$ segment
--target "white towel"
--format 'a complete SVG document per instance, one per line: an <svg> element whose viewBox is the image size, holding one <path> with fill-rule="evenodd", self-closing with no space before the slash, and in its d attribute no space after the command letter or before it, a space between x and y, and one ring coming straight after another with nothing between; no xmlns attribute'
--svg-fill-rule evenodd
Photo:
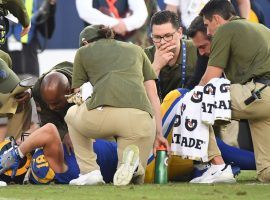
<svg viewBox="0 0 270 200"><path fill-rule="evenodd" d="M215 85L219 78L213 78L205 85L203 90L204 94L203 93L202 111L201 109L202 114L201 118L203 123L210 125L213 125L214 123L214 117L215 101L215 97L216 89Z"/></svg>
<svg viewBox="0 0 270 200"><path fill-rule="evenodd" d="M82 99L84 102L87 98L91 97L91 96L93 92L93 87L90 82L88 82L84 83L81 87L81 91Z"/></svg>
<svg viewBox="0 0 270 200"><path fill-rule="evenodd" d="M180 102L179 106L176 113L176 119L173 130L173 135L171 147L172 151L174 155L179 155L184 158L195 160L200 160L204 162L208 161L208 152L207 154L209 139L209 126L202 123L201 120L201 106L203 95L203 86L196 86L193 90L186 94L184 98Z"/></svg>
<svg viewBox="0 0 270 200"><path fill-rule="evenodd" d="M216 89L215 100L216 104L215 113L215 121L218 122L216 121L230 122L231 118L231 107L230 88L230 82L228 79L220 78L216 83Z"/></svg>

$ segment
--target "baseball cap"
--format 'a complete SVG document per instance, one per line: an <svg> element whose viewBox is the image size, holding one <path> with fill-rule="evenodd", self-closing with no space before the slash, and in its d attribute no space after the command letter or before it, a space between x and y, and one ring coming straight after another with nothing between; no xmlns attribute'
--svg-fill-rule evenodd
<svg viewBox="0 0 270 200"><path fill-rule="evenodd" d="M83 41L88 41L98 38L99 36L98 32L100 25L92 25L85 27L81 32L79 38L79 45L80 47L83 46Z"/></svg>
<svg viewBox="0 0 270 200"><path fill-rule="evenodd" d="M34 83L32 78L28 78L21 81L20 80L16 74L12 71L2 59L0 59L0 114L6 114L10 113L13 114L16 112L18 104L15 98L14 97L15 95L23 92L28 89L32 87Z"/></svg>

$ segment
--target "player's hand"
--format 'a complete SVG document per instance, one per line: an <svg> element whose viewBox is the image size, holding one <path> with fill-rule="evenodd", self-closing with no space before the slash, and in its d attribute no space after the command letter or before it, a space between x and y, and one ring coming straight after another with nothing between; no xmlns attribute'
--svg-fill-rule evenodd
<svg viewBox="0 0 270 200"><path fill-rule="evenodd" d="M72 142L68 133L64 136L63 141L63 143L65 146L67 150L69 155L71 155L71 152L74 152L74 150Z"/></svg>
<svg viewBox="0 0 270 200"><path fill-rule="evenodd" d="M18 103L21 104L27 103L31 98L31 90L29 90L31 89L27 90L21 93L15 95L15 98Z"/></svg>
<svg viewBox="0 0 270 200"><path fill-rule="evenodd" d="M173 52L176 47L176 45L171 45L170 43L166 43L164 44L159 46L156 50L154 57L153 65L156 71L160 70L159 71L165 66L172 60L174 56L174 52Z"/></svg>
<svg viewBox="0 0 270 200"><path fill-rule="evenodd" d="M18 106L16 112L16 113L20 113L23 109L24 111L25 105L26 107L29 102L31 98L31 90L26 90L28 91L25 91L21 93L15 95L14 97L17 102L18 102Z"/></svg>
<svg viewBox="0 0 270 200"><path fill-rule="evenodd" d="M67 95L65 95L66 98L68 103L74 103L79 106L83 103L82 96L80 92L76 92L78 93L74 93Z"/></svg>
<svg viewBox="0 0 270 200"><path fill-rule="evenodd" d="M153 147L153 151L155 158L156 156L156 152L158 148L162 145L166 148L167 152L168 156L169 155L171 150L170 147L170 146L166 138L164 138L164 136L160 134L158 134L155 139Z"/></svg>
<svg viewBox="0 0 270 200"><path fill-rule="evenodd" d="M30 30L31 26L31 21L28 26L23 28L23 31L22 29L20 36L21 34L21 38L22 37L27 34Z"/></svg>

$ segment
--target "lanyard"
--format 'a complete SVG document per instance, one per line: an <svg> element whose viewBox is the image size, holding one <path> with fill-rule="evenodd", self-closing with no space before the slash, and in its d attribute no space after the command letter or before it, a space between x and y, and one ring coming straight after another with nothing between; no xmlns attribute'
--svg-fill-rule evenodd
<svg viewBox="0 0 270 200"><path fill-rule="evenodd" d="M182 75L181 80L181 86L183 89L185 84L186 78L186 63L187 53L186 44L182 39L182 46L181 44L182 50L182 64L181 71ZM161 102L162 104L162 93L160 81L160 77L159 75L157 82L158 90L158 94Z"/></svg>
<svg viewBox="0 0 270 200"><path fill-rule="evenodd" d="M183 89L185 84L186 78L186 61L187 55L186 44L182 39L182 64L181 71L182 75L181 82L181 86Z"/></svg>

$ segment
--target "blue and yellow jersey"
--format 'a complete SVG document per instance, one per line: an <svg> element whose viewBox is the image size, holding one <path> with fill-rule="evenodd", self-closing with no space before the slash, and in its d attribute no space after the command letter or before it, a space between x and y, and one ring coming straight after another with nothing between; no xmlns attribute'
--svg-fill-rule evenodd
<svg viewBox="0 0 270 200"><path fill-rule="evenodd" d="M174 123L176 108L180 100L188 91L187 89L183 89L179 88L179 89L174 90L167 94L163 101L161 105L162 119L162 131L164 136L169 142L169 144L171 144L172 136L172 128ZM168 177L169 181L176 181L183 180L183 178L190 175L193 169L193 161L183 159L178 156L172 156L169 158L168 165ZM155 161L154 155L151 155L148 161L148 165L146 171L145 178L145 182L148 183L152 183L154 179L154 175Z"/></svg>
<svg viewBox="0 0 270 200"><path fill-rule="evenodd" d="M29 178L30 183L37 184L48 184L52 181L54 180L55 174L54 172L49 165L49 164L45 156L42 148L36 150L32 158L31 165L31 169L30 173Z"/></svg>
<svg viewBox="0 0 270 200"><path fill-rule="evenodd" d="M67 151L65 146L63 147L64 151L64 156L65 164L67 165L68 169L66 172L62 173L55 173L51 167L50 166L44 154L43 149L37 149L34 154L32 160L31 165L31 169L30 173L29 178L30 183L37 184L48 184L53 181L54 182L60 184L67 184L73 179L78 178L80 170L76 161L75 154L72 152L70 156Z"/></svg>

